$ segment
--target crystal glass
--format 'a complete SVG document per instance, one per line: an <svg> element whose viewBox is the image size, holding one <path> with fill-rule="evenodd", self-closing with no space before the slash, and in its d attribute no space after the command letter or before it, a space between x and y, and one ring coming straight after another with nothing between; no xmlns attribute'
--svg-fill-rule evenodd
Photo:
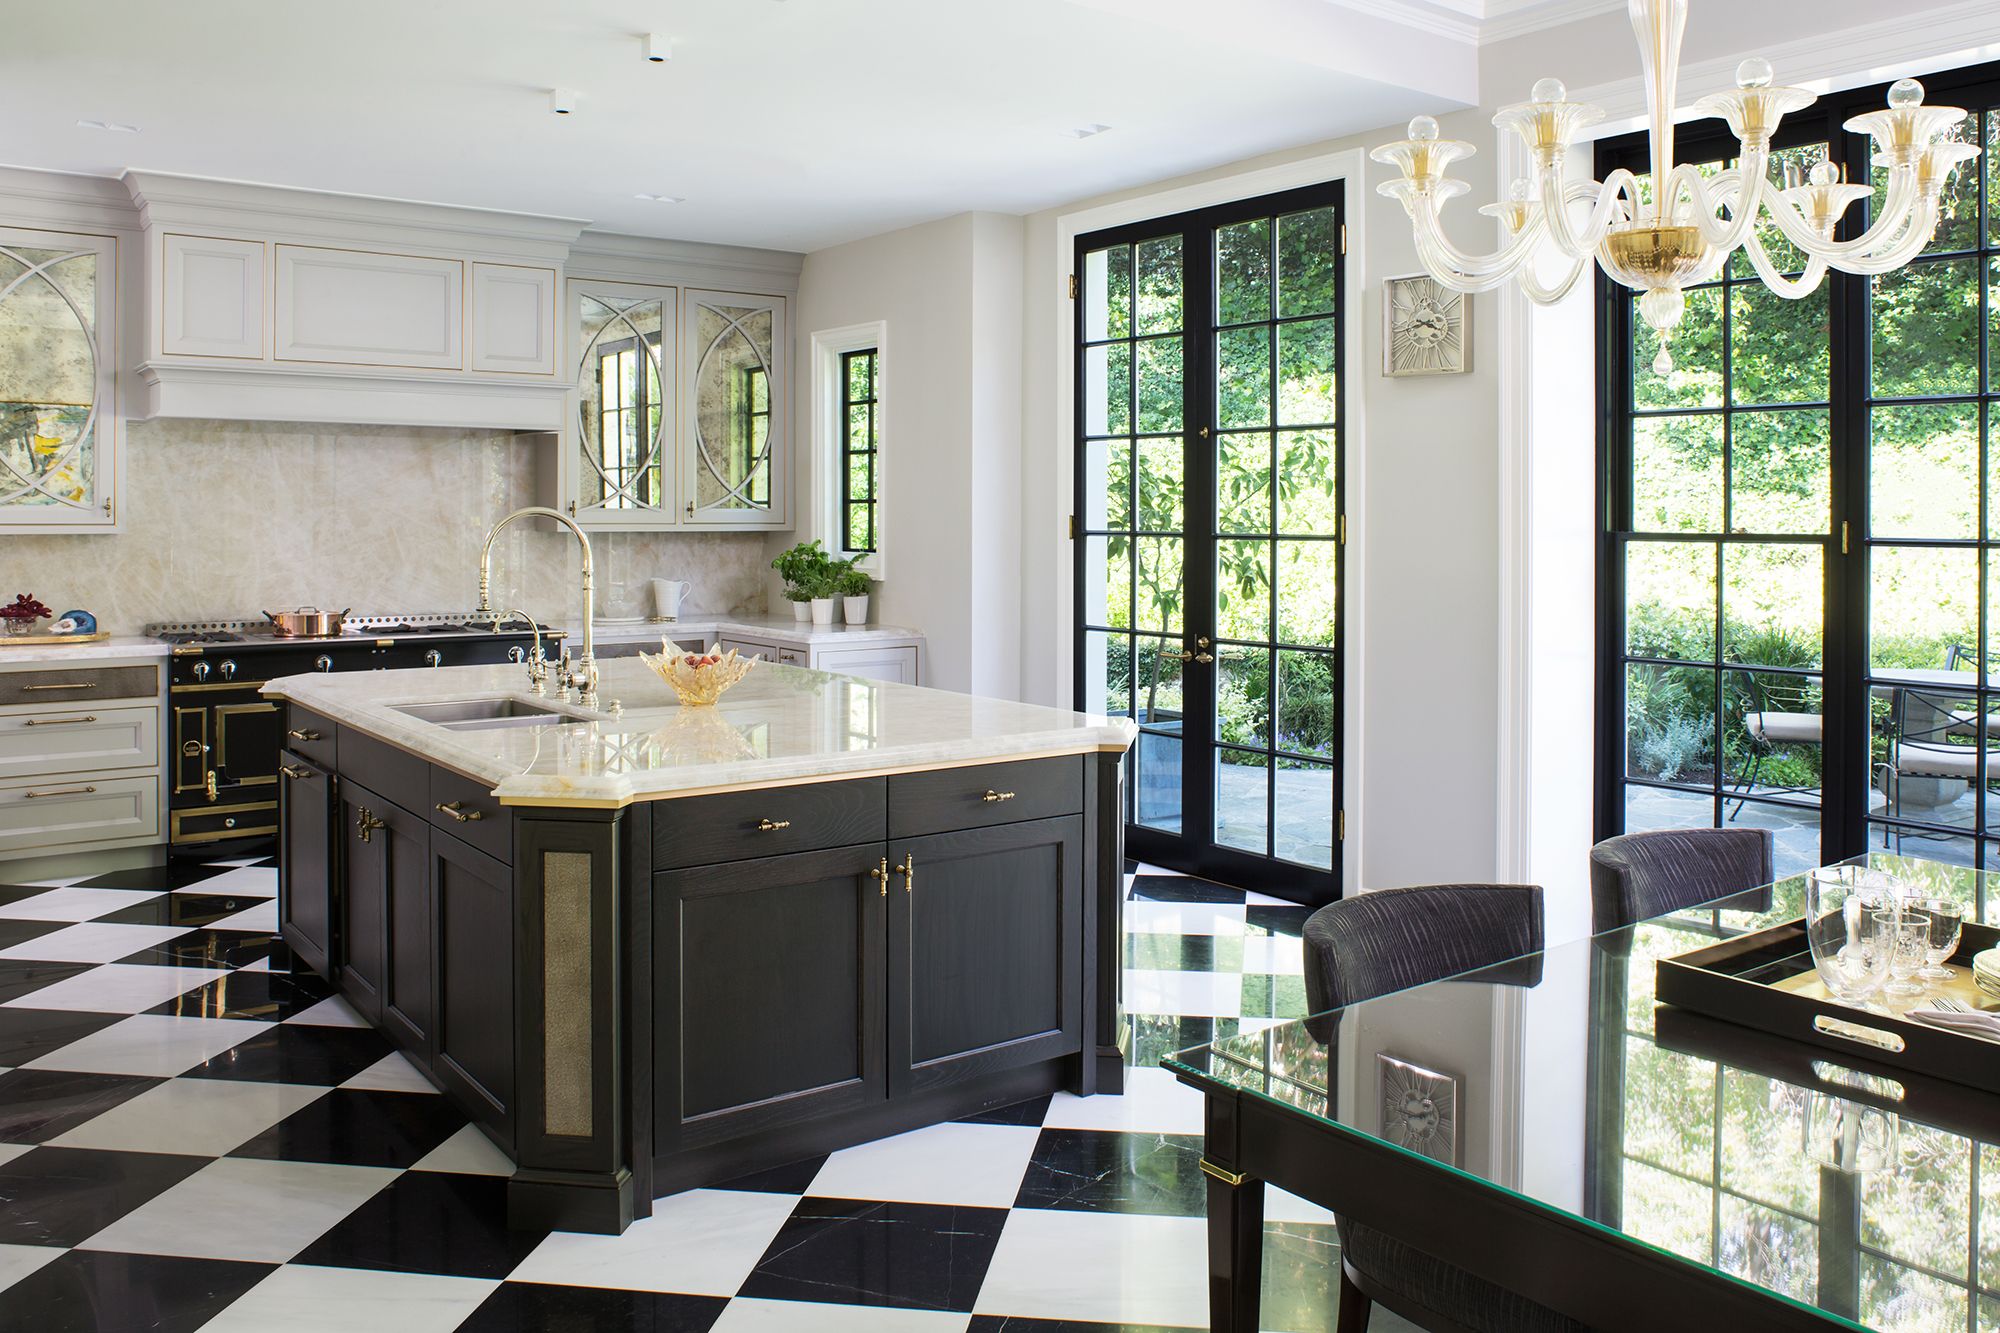
<svg viewBox="0 0 2000 1333"><path fill-rule="evenodd" d="M1802 1121L1802 1150L1808 1158L1849 1174L1862 1174L1895 1166L1899 1155L1899 1117L1894 1113L1880 1110L1855 1101L1815 1091L1808 1091Z"/></svg>
<svg viewBox="0 0 2000 1333"><path fill-rule="evenodd" d="M1956 899L1944 897L1920 897L1908 903L1906 909L1928 924L1927 965L1917 974L1925 980L1939 982L1951 979L1955 974L1943 963L1956 952L1961 939L1965 905Z"/></svg>
<svg viewBox="0 0 2000 1333"><path fill-rule="evenodd" d="M1908 913L1893 909L1883 909L1873 914L1888 943L1889 958L1888 965L1889 982L1884 989L1885 995L1906 999L1921 995L1925 988L1917 978L1928 958L1930 945L1930 926L1928 920L1913 911Z"/></svg>
<svg viewBox="0 0 2000 1333"><path fill-rule="evenodd" d="M1808 878L1805 922L1809 945L1816 970L1830 994L1849 1004L1861 1004L1876 993L1887 978L1892 931L1878 919L1893 902L1884 881L1853 866L1831 866L1814 870Z"/></svg>

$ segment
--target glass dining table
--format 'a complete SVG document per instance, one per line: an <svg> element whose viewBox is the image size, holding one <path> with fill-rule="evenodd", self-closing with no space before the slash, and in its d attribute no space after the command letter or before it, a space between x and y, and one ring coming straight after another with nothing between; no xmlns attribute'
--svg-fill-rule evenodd
<svg viewBox="0 0 2000 1333"><path fill-rule="evenodd" d="M1265 1183L1277 1186L1600 1330L1827 1329L2000 1331L2000 1096L1874 1062L1856 1047L1791 1040L1655 1003L1655 961L1802 917L1806 882L1802 876L1732 899L1298 1021L1282 1022L1171 1056L1164 1066L1205 1095L1211 1327L1219 1333L1256 1333ZM2000 876L1886 852L1855 860L1964 902L1968 919L1996 923Z"/></svg>

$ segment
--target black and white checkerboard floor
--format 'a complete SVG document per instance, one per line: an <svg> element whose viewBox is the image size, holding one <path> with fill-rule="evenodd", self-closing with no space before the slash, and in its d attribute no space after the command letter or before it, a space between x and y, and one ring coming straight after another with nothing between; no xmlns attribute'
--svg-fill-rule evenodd
<svg viewBox="0 0 2000 1333"><path fill-rule="evenodd" d="M275 932L275 871L267 861L230 861L0 887L0 1333L194 1333L702 1332L1047 1333L1206 1326L1200 1099L1153 1066L1165 1053L1302 1012L1301 907L1146 870L1133 880L1127 918L1125 997L1136 1029L1128 1094L1118 1098L1054 1096L669 1198L620 1238L507 1231L499 1154L314 976L294 976ZM1265 1280L1267 1329L1330 1329L1337 1253L1330 1217L1300 1200L1272 1196ZM1378 1311L1377 1330L1407 1327Z"/></svg>

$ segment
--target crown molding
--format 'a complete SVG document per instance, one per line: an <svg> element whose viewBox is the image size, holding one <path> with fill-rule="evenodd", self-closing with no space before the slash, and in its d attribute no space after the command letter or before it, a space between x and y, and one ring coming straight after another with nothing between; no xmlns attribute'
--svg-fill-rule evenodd
<svg viewBox="0 0 2000 1333"><path fill-rule="evenodd" d="M1477 47L1607 14L1624 12L1626 0L1429 0L1327 0L1338 7L1390 21L1415 31Z"/></svg>
<svg viewBox="0 0 2000 1333"><path fill-rule="evenodd" d="M779 295L795 295L806 257L800 253L585 230L568 253L567 276L651 283L661 283L663 271L675 274L673 281L732 290L758 291Z"/></svg>
<svg viewBox="0 0 2000 1333"><path fill-rule="evenodd" d="M1625 12L1626 0L1494 0L1486 0L1484 20L1480 26L1480 41L1482 45L1498 42L1600 16Z"/></svg>
<svg viewBox="0 0 2000 1333"><path fill-rule="evenodd" d="M1480 22L1470 17L1457 17L1439 12L1430 6L1416 3L1411 0L1327 0L1337 7L1383 19L1412 30L1454 41L1476 46L1480 39Z"/></svg>

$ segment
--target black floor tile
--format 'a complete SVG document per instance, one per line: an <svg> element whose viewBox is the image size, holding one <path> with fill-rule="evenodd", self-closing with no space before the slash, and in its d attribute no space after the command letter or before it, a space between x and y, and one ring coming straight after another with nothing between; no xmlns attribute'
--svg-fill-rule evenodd
<svg viewBox="0 0 2000 1333"><path fill-rule="evenodd" d="M969 1324L965 1333L1187 1333L1188 1326L1171 1327L1167 1326L1042 1319L1019 1316L993 1315L975 1315ZM1318 1327L1317 1323L1303 1327Z"/></svg>
<svg viewBox="0 0 2000 1333"><path fill-rule="evenodd" d="M970 1312L983 1282L1007 1214L1005 1209L815 1198L805 1198L780 1231L738 1294L747 1297Z"/></svg>
<svg viewBox="0 0 2000 1333"><path fill-rule="evenodd" d="M267 958L274 958L273 966L278 967L279 942L267 932L205 929L192 929L186 934L114 961L135 965L242 968ZM288 967L290 959L289 950L284 950L282 962Z"/></svg>
<svg viewBox="0 0 2000 1333"><path fill-rule="evenodd" d="M277 1024L186 1072L183 1076L333 1086L343 1083L382 1059L394 1049L386 1039L371 1029Z"/></svg>
<svg viewBox="0 0 2000 1333"><path fill-rule="evenodd" d="M408 1168L469 1122L443 1095L337 1088L235 1149L229 1156Z"/></svg>
<svg viewBox="0 0 2000 1333"><path fill-rule="evenodd" d="M1086 1130L1050 1129L1041 1132L1015 1202L1016 1207L1193 1217L1204 1216L1205 1178L1199 1168L1203 1142L1201 1137Z"/></svg>
<svg viewBox="0 0 2000 1333"><path fill-rule="evenodd" d="M0 949L10 948L63 928L71 923L56 921L24 920L0 918Z"/></svg>
<svg viewBox="0 0 2000 1333"><path fill-rule="evenodd" d="M1141 874L1135 877L1130 897L1143 901L1241 905L1246 901L1245 891L1199 879L1175 876L1156 876Z"/></svg>
<svg viewBox="0 0 2000 1333"><path fill-rule="evenodd" d="M238 971L175 997L145 1012L150 1014L208 1018L253 1019L279 1023L320 1003L332 992L314 977L295 978L274 973Z"/></svg>
<svg viewBox="0 0 2000 1333"><path fill-rule="evenodd" d="M756 1192L786 1193L804 1195L827 1159L827 1153L732 1179L714 1186L718 1189Z"/></svg>
<svg viewBox="0 0 2000 1333"><path fill-rule="evenodd" d="M0 1075L0 1143L43 1143L85 1122L162 1082L150 1077L17 1068Z"/></svg>
<svg viewBox="0 0 2000 1333"><path fill-rule="evenodd" d="M546 1230L511 1230L507 1223L506 1178L427 1172L405 1172L292 1260L300 1264L496 1279L506 1277L548 1234Z"/></svg>
<svg viewBox="0 0 2000 1333"><path fill-rule="evenodd" d="M112 924L200 927L259 905L268 900L258 895L219 895L189 892L167 894L122 908L97 919Z"/></svg>
<svg viewBox="0 0 2000 1333"><path fill-rule="evenodd" d="M0 907L4 907L13 903L44 894L52 890L47 886L0 884Z"/></svg>
<svg viewBox="0 0 2000 1333"><path fill-rule="evenodd" d="M89 970L94 965L33 960L0 959L0 1003L16 1000L42 988Z"/></svg>
<svg viewBox="0 0 2000 1333"><path fill-rule="evenodd" d="M1053 1097L1046 1095L1003 1107L993 1108L959 1118L961 1122L1013 1126L1040 1126Z"/></svg>
<svg viewBox="0 0 2000 1333"><path fill-rule="evenodd" d="M141 867L109 872L80 882L76 887L152 890L161 892L190 887L227 872L230 867L183 860L170 860L165 865Z"/></svg>
<svg viewBox="0 0 2000 1333"><path fill-rule="evenodd" d="M24 1065L80 1038L122 1020L126 1015L63 1010L42 1010L0 1006L0 1069Z"/></svg>
<svg viewBox="0 0 2000 1333"><path fill-rule="evenodd" d="M210 1159L193 1156L42 1147L0 1165L0 1243L71 1246L77 1245L206 1165Z"/></svg>
<svg viewBox="0 0 2000 1333"><path fill-rule="evenodd" d="M455 1333L707 1333L728 1303L727 1298L510 1282L502 1285L457 1329Z"/></svg>
<svg viewBox="0 0 2000 1333"><path fill-rule="evenodd" d="M1297 937L1302 935L1305 923L1315 909L1302 906L1275 906L1267 904L1252 904L1246 910L1246 928L1268 934Z"/></svg>
<svg viewBox="0 0 2000 1333"><path fill-rule="evenodd" d="M105 1333L112 1330L144 1330L148 1333L193 1333L273 1270L273 1265L216 1260L73 1250L6 1290L0 1301L0 1333Z"/></svg>

